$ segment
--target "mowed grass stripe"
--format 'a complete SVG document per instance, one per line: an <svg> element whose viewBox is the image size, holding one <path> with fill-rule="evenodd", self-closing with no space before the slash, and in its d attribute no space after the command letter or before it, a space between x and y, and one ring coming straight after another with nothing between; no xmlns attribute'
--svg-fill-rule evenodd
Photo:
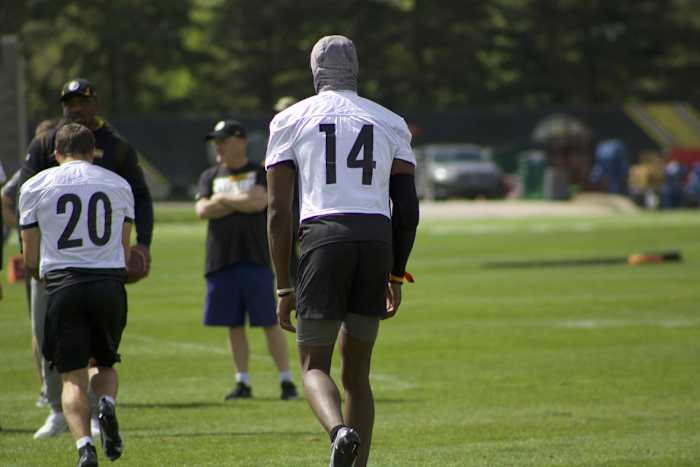
<svg viewBox="0 0 700 467"><path fill-rule="evenodd" d="M700 244L697 233L700 217L695 211L592 218L493 220L424 220L409 267L418 281L404 288L404 304L397 319L382 323L373 371L377 415L372 466L700 466L700 287ZM233 383L231 358L225 344L225 331L201 326L205 223L194 221L189 207L169 211L156 226L152 277L129 287L130 316L122 347L120 414L127 449L120 466L321 466L327 463L327 440L304 401L280 402L277 375L259 330L250 330L254 400L225 404L222 399ZM31 434L42 423L47 411L33 406L39 388L28 350L29 327L22 287L3 284L7 296L0 306L0 350L4 358L0 375L0 465L74 465L76 456L68 435L42 442L32 441ZM627 266L490 270L481 268L483 261L588 258L670 248L683 251L683 263L632 268ZM297 381L296 351L291 354Z"/></svg>

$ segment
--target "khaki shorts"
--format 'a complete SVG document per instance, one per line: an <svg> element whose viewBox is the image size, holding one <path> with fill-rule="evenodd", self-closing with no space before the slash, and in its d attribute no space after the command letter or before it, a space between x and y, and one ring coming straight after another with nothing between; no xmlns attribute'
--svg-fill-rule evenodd
<svg viewBox="0 0 700 467"><path fill-rule="evenodd" d="M338 320L298 319L296 335L297 344L301 346L333 346L336 340L341 327L345 333L354 339L368 343L375 343L378 333L380 318L373 316L366 316L353 313L347 313L345 317L344 321Z"/></svg>

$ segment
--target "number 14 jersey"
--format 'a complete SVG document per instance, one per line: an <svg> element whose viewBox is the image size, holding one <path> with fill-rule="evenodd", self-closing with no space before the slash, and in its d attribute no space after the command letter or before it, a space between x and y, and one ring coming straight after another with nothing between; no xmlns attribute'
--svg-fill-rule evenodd
<svg viewBox="0 0 700 467"><path fill-rule="evenodd" d="M95 269L112 269L125 268L125 260L122 245L123 222L132 222L134 215L134 200L131 188L127 181L113 172L85 161L73 161L40 172L22 184L19 197L20 228L38 227L41 233L40 277L44 277L48 272L70 268Z"/></svg>
<svg viewBox="0 0 700 467"><path fill-rule="evenodd" d="M389 180L393 159L400 159L415 165L415 157L410 147L411 135L405 121L399 116L373 101L361 97L352 91L324 91L292 106L276 115L270 124L270 133L265 164L267 168L286 161L293 162L296 167L299 184L300 208L300 220L321 216L337 214L380 214L390 219Z"/></svg>

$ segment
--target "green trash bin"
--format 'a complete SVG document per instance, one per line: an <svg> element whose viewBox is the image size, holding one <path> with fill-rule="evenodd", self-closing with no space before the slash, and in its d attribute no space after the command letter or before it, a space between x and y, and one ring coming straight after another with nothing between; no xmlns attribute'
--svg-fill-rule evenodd
<svg viewBox="0 0 700 467"><path fill-rule="evenodd" d="M532 150L521 154L518 161L518 173L522 182L522 197L526 199L543 199L543 189L545 165L546 161L544 151Z"/></svg>

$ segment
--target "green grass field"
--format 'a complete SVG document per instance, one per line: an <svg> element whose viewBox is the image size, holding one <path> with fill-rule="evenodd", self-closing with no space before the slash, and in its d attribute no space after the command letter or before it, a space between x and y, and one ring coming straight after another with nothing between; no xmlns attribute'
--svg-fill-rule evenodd
<svg viewBox="0 0 700 467"><path fill-rule="evenodd" d="M397 318L382 324L373 372L377 417L370 466L556 466L700 466L700 211L596 218L423 221L409 266L417 282L404 288L404 302ZM278 401L277 376L260 332L251 332L254 400L223 403L223 397L233 385L233 372L223 330L202 327L204 223L194 221L189 211L159 210L153 249L153 271L148 280L129 287L129 323L123 338L119 411L126 451L118 466L327 466L328 440L304 401ZM77 459L69 434L45 441L31 440L48 411L34 407L39 387L29 351L30 330L22 285L8 286L3 276L4 300L0 305L0 466L71 466ZM683 264L492 270L479 267L485 261L598 257L672 248L683 251ZM295 379L300 378L293 350Z"/></svg>

